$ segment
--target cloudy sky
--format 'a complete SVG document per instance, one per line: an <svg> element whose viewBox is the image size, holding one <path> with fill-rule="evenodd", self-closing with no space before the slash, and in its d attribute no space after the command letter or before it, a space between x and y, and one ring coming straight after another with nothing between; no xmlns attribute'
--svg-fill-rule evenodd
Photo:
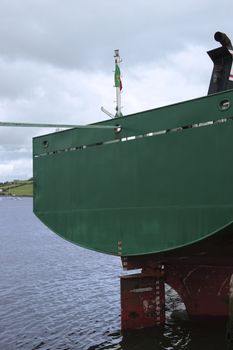
<svg viewBox="0 0 233 350"><path fill-rule="evenodd" d="M65 0L0 0L0 121L8 121L85 124L107 118L100 110L101 105L113 113L115 106L115 96L113 76L114 63L113 58L114 49L119 48L123 60L121 67L123 86L122 100L123 114L127 114L201 96L206 94L213 65L205 52L220 45L213 40L214 31L223 31L233 39L232 11L233 5L232 0L178 0L174 1L138 0ZM47 133L48 129L17 128L0 127L0 181L28 178L32 176L31 145L33 136ZM49 129L52 133L56 129Z"/></svg>

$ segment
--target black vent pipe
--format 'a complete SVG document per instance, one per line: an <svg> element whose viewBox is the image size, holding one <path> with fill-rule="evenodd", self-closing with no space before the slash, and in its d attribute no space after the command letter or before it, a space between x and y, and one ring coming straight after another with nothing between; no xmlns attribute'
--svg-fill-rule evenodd
<svg viewBox="0 0 233 350"><path fill-rule="evenodd" d="M212 50L207 52L214 64L213 70L208 91L208 95L211 94L227 90L233 89L233 70L232 66L233 58L233 49L231 41L225 33L216 32L214 36L215 40L221 43L222 47Z"/></svg>

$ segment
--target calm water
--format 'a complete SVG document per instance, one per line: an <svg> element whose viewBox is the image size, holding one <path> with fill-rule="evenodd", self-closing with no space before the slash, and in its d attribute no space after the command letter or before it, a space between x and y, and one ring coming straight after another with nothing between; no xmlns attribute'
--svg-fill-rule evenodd
<svg viewBox="0 0 233 350"><path fill-rule="evenodd" d="M0 350L12 350L16 349L31 350L45 350L54 349L65 350L72 349L83 350L116 349L129 350L186 349L191 350L214 349L225 349L225 325L210 326L181 324L174 322L169 316L173 308L181 308L182 306L178 298L171 289L167 288L167 309L168 319L166 325L160 329L152 329L124 334L120 334L120 323L119 276L122 272L119 258L105 255L82 249L63 240L47 229L32 213L32 199L0 198Z"/></svg>

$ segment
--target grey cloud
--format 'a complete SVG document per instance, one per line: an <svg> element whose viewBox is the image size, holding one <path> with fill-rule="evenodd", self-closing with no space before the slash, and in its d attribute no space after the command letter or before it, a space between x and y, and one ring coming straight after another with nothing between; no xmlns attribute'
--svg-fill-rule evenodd
<svg viewBox="0 0 233 350"><path fill-rule="evenodd" d="M100 111L100 105L114 113L115 92L113 86L113 50L119 47L122 57L123 88L122 101L124 106L123 113L127 114L198 96L206 93L212 66L205 51L219 45L214 42L213 35L216 30L221 30L233 37L230 9L232 5L230 0L222 0L221 5L215 0L187 0L167 1L159 2L152 0L126 0L119 2L111 0L32 0L0 0L0 120L34 122L84 124L107 118ZM32 136L55 131L50 129L26 129L0 128L0 179L8 179L18 177L25 178L31 176L31 152Z"/></svg>
<svg viewBox="0 0 233 350"><path fill-rule="evenodd" d="M1 162L7 162L11 160L18 160L19 158L30 159L31 159L31 149L28 147L21 147L19 148L15 146L17 145L10 145L6 148L4 147L0 147L0 156Z"/></svg>
<svg viewBox="0 0 233 350"><path fill-rule="evenodd" d="M218 1L180 1L172 2L166 1L162 2L152 1L127 0L120 2L109 0L72 0L66 1L46 0L23 0L19 2L12 0L6 0L0 2L0 55L10 59L16 60L20 58L46 62L60 67L90 69L100 68L110 70L112 64L111 59L113 48L120 48L126 64L135 64L139 62L150 62L162 57L171 51L178 51L184 48L187 43L204 45L208 48L214 46L212 37L215 30L221 30L232 33L231 17L226 15L231 2L227 0L221 1L221 9Z"/></svg>

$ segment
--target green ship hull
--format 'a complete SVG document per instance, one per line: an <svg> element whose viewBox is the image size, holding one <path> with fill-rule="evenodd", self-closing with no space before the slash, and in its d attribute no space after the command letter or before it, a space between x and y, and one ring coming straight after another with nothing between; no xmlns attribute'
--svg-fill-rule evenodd
<svg viewBox="0 0 233 350"><path fill-rule="evenodd" d="M52 230L64 238L83 247L114 255L135 256L156 253L170 253L178 248L185 248L220 234L222 230L233 222L233 164L232 160L233 144L233 89L197 99L180 103L98 123L93 125L115 125L117 129L72 129L34 138L33 143L34 211L38 218Z"/></svg>

